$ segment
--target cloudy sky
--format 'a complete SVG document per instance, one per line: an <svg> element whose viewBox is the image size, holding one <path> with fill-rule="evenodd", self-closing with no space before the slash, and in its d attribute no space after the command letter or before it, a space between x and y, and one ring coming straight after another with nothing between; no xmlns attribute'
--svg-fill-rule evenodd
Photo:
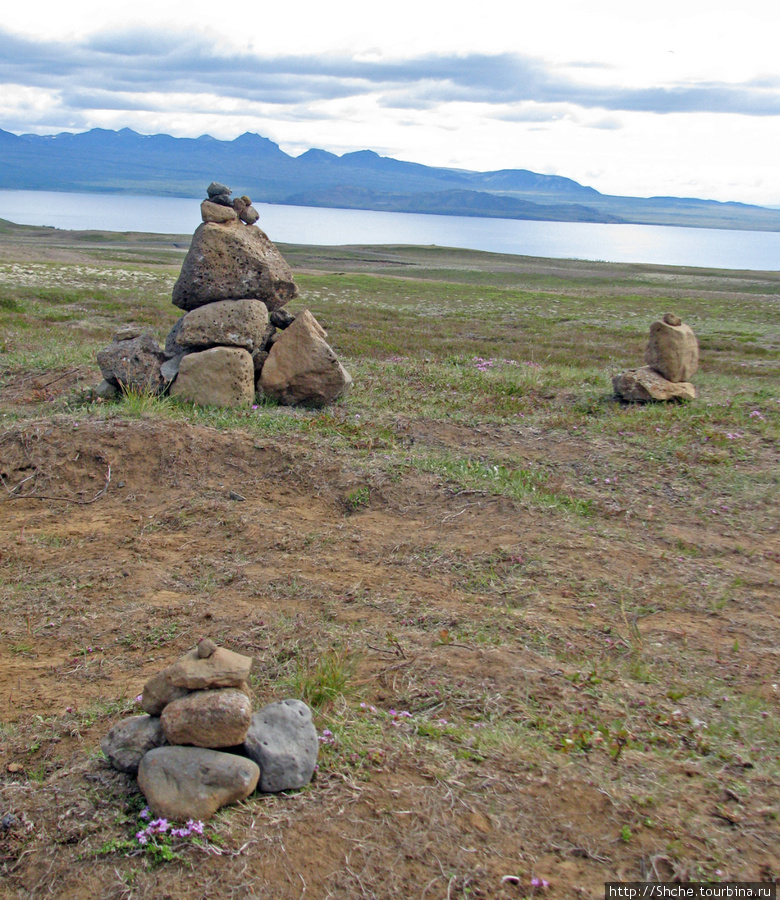
<svg viewBox="0 0 780 900"><path fill-rule="evenodd" d="M3 12L0 34L0 129L45 134L101 127L194 137L206 133L229 140L248 130L270 138L293 156L315 146L339 154L360 149L427 164L486 170L518 168L568 176L608 194L693 196L780 206L780 4L775 0L550 0L486 0L462 5L434 0L292 2L173 0L84 0L16 2Z"/></svg>

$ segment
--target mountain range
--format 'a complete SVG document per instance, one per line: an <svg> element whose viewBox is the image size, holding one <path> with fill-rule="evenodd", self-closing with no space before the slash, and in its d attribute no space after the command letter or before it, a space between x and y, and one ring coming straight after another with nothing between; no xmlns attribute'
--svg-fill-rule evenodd
<svg viewBox="0 0 780 900"><path fill-rule="evenodd" d="M236 195L247 194L256 202L516 219L675 225L780 231L780 210L745 204L673 197L640 198L606 195L566 177L539 174L521 168L484 172L434 167L383 157L368 149L339 156L314 148L295 158L285 153L277 144L257 134L246 133L229 142L205 135L195 139L173 137L165 134L141 135L127 128L119 131L94 129L87 132L50 135L14 134L0 129L0 189L148 194L187 197L205 197L205 187L214 180L230 185Z"/></svg>

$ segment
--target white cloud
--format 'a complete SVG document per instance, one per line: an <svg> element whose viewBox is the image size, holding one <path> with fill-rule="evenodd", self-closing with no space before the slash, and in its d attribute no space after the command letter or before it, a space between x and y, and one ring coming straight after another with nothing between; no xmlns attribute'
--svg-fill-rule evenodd
<svg viewBox="0 0 780 900"><path fill-rule="evenodd" d="M543 4L483 0L464 17L418 0L396 0L391 12L357 0L337 0L302 10L294 4L188 2L186 9L167 0L138 0L124 7L88 0L52 5L15 4L4 12L1 53L8 82L0 91L0 127L14 131L80 130L96 126L195 136L205 132L226 140L246 131L260 132L295 154L316 145L338 153L364 148L423 163L481 169L524 168L566 175L605 191L631 194L692 193L711 198L780 204L780 178L773 155L780 115L779 6L759 0L654 0L654 4L629 4L621 0L548 0Z"/></svg>

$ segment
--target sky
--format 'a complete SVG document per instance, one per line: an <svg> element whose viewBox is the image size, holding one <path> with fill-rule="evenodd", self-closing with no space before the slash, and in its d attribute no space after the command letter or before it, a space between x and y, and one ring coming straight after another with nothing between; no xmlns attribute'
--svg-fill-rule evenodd
<svg viewBox="0 0 780 900"><path fill-rule="evenodd" d="M433 0L299 2L124 0L39 0L5 7L0 26L0 128L15 133L81 132L96 127L230 140L247 131L270 138L293 157L314 146L340 154L362 149L423 164L487 171L515 167L572 178L602 192L635 196L686 196L780 206L780 4L775 0L535 0L487 0L461 5Z"/></svg>

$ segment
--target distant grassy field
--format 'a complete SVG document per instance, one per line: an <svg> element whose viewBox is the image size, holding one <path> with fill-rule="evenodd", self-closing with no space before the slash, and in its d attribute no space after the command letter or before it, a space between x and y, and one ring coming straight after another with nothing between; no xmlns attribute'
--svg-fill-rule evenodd
<svg viewBox="0 0 780 900"><path fill-rule="evenodd" d="M0 867L10 896L180 897L201 889L215 896L456 898L599 897L607 880L775 880L780 878L780 667L778 495L780 476L780 274L557 261L423 247L281 247L302 292L290 310L312 309L355 382L347 399L322 411L285 409L260 401L253 410L207 410L144 396L100 403L89 390L100 378L94 356L125 323L145 325L162 341L179 314L169 300L189 240L185 237L71 233L6 226L0 229L0 665L2 805L18 822L0 836ZM142 804L133 781L108 769L98 740L132 705L146 678L190 647L203 633L258 659L253 683L259 702L294 695L311 702L322 737L319 773L308 790L225 809L207 827L205 845L166 843L146 851L133 841ZM699 399L687 405L623 405L612 396L611 375L642 363L650 323L668 310L680 314L700 338Z"/></svg>

